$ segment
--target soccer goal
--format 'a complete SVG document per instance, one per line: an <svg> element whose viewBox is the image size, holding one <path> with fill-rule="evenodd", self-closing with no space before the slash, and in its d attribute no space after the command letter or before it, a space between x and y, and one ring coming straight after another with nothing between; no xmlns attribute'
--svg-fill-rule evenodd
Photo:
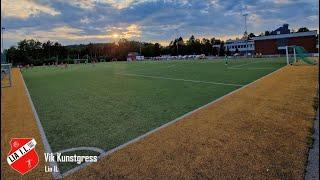
<svg viewBox="0 0 320 180"><path fill-rule="evenodd" d="M88 59L74 59L74 64L78 64L83 63L87 64L88 63Z"/></svg>
<svg viewBox="0 0 320 180"><path fill-rule="evenodd" d="M303 47L299 46L286 46L286 56L287 64L290 65L296 64L298 62L302 62L306 64L315 65L316 63L313 59L308 56L308 53Z"/></svg>
<svg viewBox="0 0 320 180"><path fill-rule="evenodd" d="M12 64L1 64L1 88L10 87L12 86L12 74L11 70Z"/></svg>

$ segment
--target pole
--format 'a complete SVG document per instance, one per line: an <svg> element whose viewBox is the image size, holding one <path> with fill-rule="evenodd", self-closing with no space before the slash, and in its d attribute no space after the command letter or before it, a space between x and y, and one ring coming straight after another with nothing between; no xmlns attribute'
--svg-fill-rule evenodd
<svg viewBox="0 0 320 180"><path fill-rule="evenodd" d="M179 55L179 50L178 39L176 45L177 43L177 55Z"/></svg>
<svg viewBox="0 0 320 180"><path fill-rule="evenodd" d="M246 58L248 54L248 39L247 24L247 18L248 14L247 13L243 15L245 18L245 36L246 40L245 38L246 46Z"/></svg>
<svg viewBox="0 0 320 180"><path fill-rule="evenodd" d="M4 39L4 35L5 27L2 27L1 30L1 52L4 53L4 46L3 48L4 42L3 44Z"/></svg>
<svg viewBox="0 0 320 180"><path fill-rule="evenodd" d="M142 55L141 42L141 38L140 40L139 45L140 57Z"/></svg>
<svg viewBox="0 0 320 180"><path fill-rule="evenodd" d="M248 55L248 38L247 25L247 14L245 17L245 23L246 37L246 58Z"/></svg>
<svg viewBox="0 0 320 180"><path fill-rule="evenodd" d="M293 47L294 55L294 63L298 62L297 61L296 56L296 52L295 47Z"/></svg>
<svg viewBox="0 0 320 180"><path fill-rule="evenodd" d="M288 46L286 46L286 50L287 60L287 65L289 65L289 57L288 50Z"/></svg>

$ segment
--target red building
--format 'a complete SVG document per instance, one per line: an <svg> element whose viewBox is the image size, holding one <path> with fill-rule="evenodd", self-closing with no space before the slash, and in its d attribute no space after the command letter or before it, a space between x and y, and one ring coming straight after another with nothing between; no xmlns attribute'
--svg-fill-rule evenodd
<svg viewBox="0 0 320 180"><path fill-rule="evenodd" d="M317 31L310 31L308 32L301 32L285 34L281 34L264 36L253 37L255 48L255 52L257 53L261 53L264 55L281 54L285 54L285 47L288 46L293 46L293 45L305 47L303 48L310 53L316 53L318 52L317 47Z"/></svg>

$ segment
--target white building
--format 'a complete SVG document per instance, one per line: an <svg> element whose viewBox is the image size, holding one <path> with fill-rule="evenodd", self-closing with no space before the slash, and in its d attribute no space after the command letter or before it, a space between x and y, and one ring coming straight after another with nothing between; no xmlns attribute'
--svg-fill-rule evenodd
<svg viewBox="0 0 320 180"><path fill-rule="evenodd" d="M246 54L246 52L253 54L255 50L254 41L249 39L247 43L246 40L227 40L225 44L225 51L227 51L229 49L230 52L235 53L238 48L239 53L242 54Z"/></svg>

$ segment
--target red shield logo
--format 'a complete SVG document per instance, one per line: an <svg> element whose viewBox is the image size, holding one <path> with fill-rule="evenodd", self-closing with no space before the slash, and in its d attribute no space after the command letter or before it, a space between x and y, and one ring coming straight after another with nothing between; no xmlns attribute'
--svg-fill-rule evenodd
<svg viewBox="0 0 320 180"><path fill-rule="evenodd" d="M36 143L35 139L31 138L12 138L10 142L11 148L10 152L8 153L7 160L8 164L15 170L21 174L23 175L28 172L35 168L38 165L39 159L38 155L35 150Z"/></svg>

